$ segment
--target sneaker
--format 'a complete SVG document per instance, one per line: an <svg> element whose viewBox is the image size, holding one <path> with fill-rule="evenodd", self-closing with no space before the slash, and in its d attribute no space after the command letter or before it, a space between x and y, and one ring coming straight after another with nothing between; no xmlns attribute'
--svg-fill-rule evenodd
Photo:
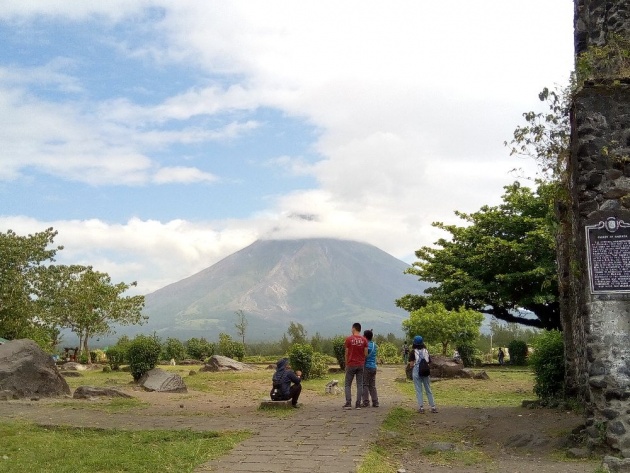
<svg viewBox="0 0 630 473"><path fill-rule="evenodd" d="M432 407L431 410L432 413L438 413L438 411L436 407Z"/></svg>
<svg viewBox="0 0 630 473"><path fill-rule="evenodd" d="M343 406L344 409L351 409L352 407L352 406L351 402L346 402Z"/></svg>
<svg viewBox="0 0 630 473"><path fill-rule="evenodd" d="M378 403L374 403L373 402L372 407L377 408L379 407L379 404Z"/></svg>
<svg viewBox="0 0 630 473"><path fill-rule="evenodd" d="M292 408L299 408L302 407L298 404L292 404Z"/></svg>
<svg viewBox="0 0 630 473"><path fill-rule="evenodd" d="M362 407L366 408L369 407L370 403L369 405L369 402L364 402L362 405Z"/></svg>
<svg viewBox="0 0 630 473"><path fill-rule="evenodd" d="M355 409L359 410L361 409L361 405L360 404L356 404L355 407Z"/></svg>
<svg viewBox="0 0 630 473"><path fill-rule="evenodd" d="M425 412L424 408L422 407L421 406L418 410L418 411L420 414L424 414Z"/></svg>

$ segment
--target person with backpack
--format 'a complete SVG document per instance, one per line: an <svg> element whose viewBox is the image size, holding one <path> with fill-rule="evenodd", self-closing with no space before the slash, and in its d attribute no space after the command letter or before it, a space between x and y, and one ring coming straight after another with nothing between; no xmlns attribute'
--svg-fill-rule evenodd
<svg viewBox="0 0 630 473"><path fill-rule="evenodd" d="M416 335L413 340L412 349L410 353L409 362L412 368L412 377L419 409L418 410L419 413L424 413L423 390L423 386L426 393L427 397L432 413L438 413L430 385L430 367L429 369L430 355L424 343L422 336Z"/></svg>
<svg viewBox="0 0 630 473"><path fill-rule="evenodd" d="M302 372L298 370L294 372L289 365L289 360L286 358L281 358L276 365L276 371L272 377L272 388L270 392L270 397L272 401L291 400L293 408L299 408L298 402L297 402L301 392L301 380Z"/></svg>
<svg viewBox="0 0 630 473"><path fill-rule="evenodd" d="M378 346L373 340L373 330L364 330L364 336L368 341L368 353L365 361L364 370L363 391L362 400L363 402L362 407L369 407L371 398L373 407L379 407L378 395L376 387L377 359Z"/></svg>

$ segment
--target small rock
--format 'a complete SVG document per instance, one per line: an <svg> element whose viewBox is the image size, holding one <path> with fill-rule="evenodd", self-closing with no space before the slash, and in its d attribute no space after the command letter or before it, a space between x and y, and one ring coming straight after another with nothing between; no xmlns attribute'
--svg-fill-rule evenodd
<svg viewBox="0 0 630 473"><path fill-rule="evenodd" d="M406 473L406 470L402 468L400 469L398 469L396 473Z"/></svg>
<svg viewBox="0 0 630 473"><path fill-rule="evenodd" d="M584 448L572 448L567 451L567 457L570 458L582 459L587 458L590 456L590 452L588 449Z"/></svg>
<svg viewBox="0 0 630 473"><path fill-rule="evenodd" d="M184 404L180 404L179 406L180 408L184 408Z"/></svg>

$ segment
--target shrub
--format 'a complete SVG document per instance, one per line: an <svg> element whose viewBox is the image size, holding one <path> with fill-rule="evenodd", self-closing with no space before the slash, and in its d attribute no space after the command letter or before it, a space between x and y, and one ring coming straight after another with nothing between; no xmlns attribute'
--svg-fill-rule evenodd
<svg viewBox="0 0 630 473"><path fill-rule="evenodd" d="M326 355L319 352L315 352L312 354L311 365L309 375L310 379L320 378L324 378L328 375L329 361L329 357Z"/></svg>
<svg viewBox="0 0 630 473"><path fill-rule="evenodd" d="M334 355L341 369L344 370L345 368L345 341L346 337L340 335L333 338L333 349Z"/></svg>
<svg viewBox="0 0 630 473"><path fill-rule="evenodd" d="M293 344L289 350L289 362L294 371L301 370L303 379L309 379L312 366L313 354L313 350L311 344Z"/></svg>
<svg viewBox="0 0 630 473"><path fill-rule="evenodd" d="M185 344L186 351L191 358L198 360L203 361L207 358L213 355L215 350L215 346L202 337L201 339L193 338L189 339Z"/></svg>
<svg viewBox="0 0 630 473"><path fill-rule="evenodd" d="M147 372L154 368L158 362L161 350L161 345L159 341L156 337L151 337L143 335L139 335L130 342L128 353L130 370L134 380L137 381Z"/></svg>
<svg viewBox="0 0 630 473"><path fill-rule="evenodd" d="M402 363L401 355L396 345L390 342L385 342L378 346L378 351L377 356L378 360L386 364Z"/></svg>
<svg viewBox="0 0 630 473"><path fill-rule="evenodd" d="M126 352L127 351L116 345L107 349L106 354L107 360L112 370L119 370L121 365L124 363Z"/></svg>
<svg viewBox="0 0 630 473"><path fill-rule="evenodd" d="M105 365L102 370L103 372L108 373L112 371L112 369L109 365Z"/></svg>
<svg viewBox="0 0 630 473"><path fill-rule="evenodd" d="M510 363L514 365L521 366L526 365L527 359L527 345L524 341L514 340L509 343L508 348L510 359Z"/></svg>
<svg viewBox="0 0 630 473"><path fill-rule="evenodd" d="M555 398L560 398L564 396L564 345L561 332L555 330L541 333L533 342L534 351L530 358L530 362L533 367L535 378L534 392L540 399L547 400Z"/></svg>
<svg viewBox="0 0 630 473"><path fill-rule="evenodd" d="M239 361L243 360L245 353L245 348L243 344L239 342L234 341L230 336L222 332L219 336L219 350L220 354L229 358L236 359Z"/></svg>
<svg viewBox="0 0 630 473"><path fill-rule="evenodd" d="M464 367L474 367L475 365L476 348L470 344L462 343L457 346L457 350L460 356L463 363Z"/></svg>
<svg viewBox="0 0 630 473"><path fill-rule="evenodd" d="M186 349L183 343L178 339L172 338L168 338L165 343L163 349L164 355L164 359L168 360L173 359L179 361L186 358Z"/></svg>
<svg viewBox="0 0 630 473"><path fill-rule="evenodd" d="M87 364L89 359L88 354L84 353L81 353L78 357L78 362L82 364Z"/></svg>

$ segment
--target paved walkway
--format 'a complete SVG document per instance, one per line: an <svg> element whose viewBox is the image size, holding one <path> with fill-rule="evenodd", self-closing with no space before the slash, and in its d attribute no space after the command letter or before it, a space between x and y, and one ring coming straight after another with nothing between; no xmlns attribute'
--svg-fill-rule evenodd
<svg viewBox="0 0 630 473"><path fill-rule="evenodd" d="M346 410L342 409L344 394L317 399L316 403L304 405L287 418L252 418L249 430L256 432L254 436L238 445L227 455L217 460L209 462L197 468L195 473L210 472L317 472L338 473L355 472L363 457L370 441L376 438L380 426L390 409L401 403L402 398L394 386L395 378L401 376L401 367L386 367L378 369L377 386L381 407Z"/></svg>

